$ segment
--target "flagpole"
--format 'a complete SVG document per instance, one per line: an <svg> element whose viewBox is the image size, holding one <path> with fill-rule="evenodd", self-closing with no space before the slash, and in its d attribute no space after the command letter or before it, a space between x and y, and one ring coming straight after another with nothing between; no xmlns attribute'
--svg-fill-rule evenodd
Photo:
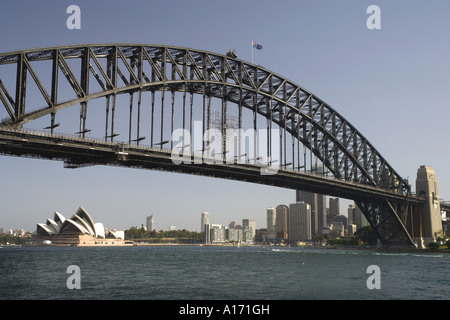
<svg viewBox="0 0 450 320"><path fill-rule="evenodd" d="M253 63L253 42L251 42L252 52L252 65Z"/></svg>

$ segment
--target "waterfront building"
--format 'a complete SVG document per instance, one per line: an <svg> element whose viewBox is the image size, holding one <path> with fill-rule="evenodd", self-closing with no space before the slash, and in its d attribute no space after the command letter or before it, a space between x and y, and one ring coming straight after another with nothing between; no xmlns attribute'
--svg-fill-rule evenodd
<svg viewBox="0 0 450 320"><path fill-rule="evenodd" d="M288 212L289 208L285 205L278 205L276 208L276 239L279 240L286 240L288 235L287 233L288 229L287 224L287 220Z"/></svg>
<svg viewBox="0 0 450 320"><path fill-rule="evenodd" d="M255 238L256 230L256 223L254 219L243 219L242 228L243 226L244 234L244 238L246 242L253 242Z"/></svg>
<svg viewBox="0 0 450 320"><path fill-rule="evenodd" d="M227 241L236 242L242 242L244 241L243 232L242 228L227 228L226 230L225 228L226 234L226 239Z"/></svg>
<svg viewBox="0 0 450 320"><path fill-rule="evenodd" d="M256 229L255 231L252 227L246 226L242 228L243 238L243 242L250 244L254 243L255 238L256 234Z"/></svg>
<svg viewBox="0 0 450 320"><path fill-rule="evenodd" d="M236 242L242 242L244 241L243 230L242 226L237 224L237 222L235 221L233 221L229 223L229 226L227 230L226 228L226 239L227 241Z"/></svg>
<svg viewBox="0 0 450 320"><path fill-rule="evenodd" d="M226 231L224 226L217 224L205 224L204 230L205 234L205 243L207 244L211 244L224 243L225 241Z"/></svg>
<svg viewBox="0 0 450 320"><path fill-rule="evenodd" d="M334 222L329 226L331 226L332 232L336 238L340 238L345 236L346 235L345 232L346 227L343 222Z"/></svg>
<svg viewBox="0 0 450 320"><path fill-rule="evenodd" d="M347 217L347 223L356 225L357 230L365 226L369 225L367 220L362 212L357 205L349 205Z"/></svg>
<svg viewBox="0 0 450 320"><path fill-rule="evenodd" d="M328 217L329 225L342 225L343 230L346 230L348 225L347 218L346 216L342 215L329 215Z"/></svg>
<svg viewBox="0 0 450 320"><path fill-rule="evenodd" d="M356 232L357 228L355 224L348 224L347 230L347 234L349 235L353 235Z"/></svg>
<svg viewBox="0 0 450 320"><path fill-rule="evenodd" d="M289 205L288 220L288 239L291 241L308 241L312 239L311 216L311 209L310 205L304 202L294 203Z"/></svg>
<svg viewBox="0 0 450 320"><path fill-rule="evenodd" d="M154 223L154 217L153 215L146 217L146 229L147 231L151 231L155 230Z"/></svg>
<svg viewBox="0 0 450 320"><path fill-rule="evenodd" d="M54 213L54 219L47 219L46 223L37 223L37 237L36 239L38 243L49 243L57 245L70 245L74 246L91 245L124 245L124 231L119 231L106 229L102 223L95 223L87 211L81 207L80 207L70 219L66 219L64 216L57 212Z"/></svg>
<svg viewBox="0 0 450 320"><path fill-rule="evenodd" d="M205 232L205 225L208 224L209 224L209 213L207 212L202 212L201 217L201 227L200 232Z"/></svg>
<svg viewBox="0 0 450 320"><path fill-rule="evenodd" d="M276 237L276 209L274 208L268 208L267 211L267 238L270 240L274 240Z"/></svg>
<svg viewBox="0 0 450 320"><path fill-rule="evenodd" d="M267 237L269 236L267 228L262 228L264 229L257 229L255 235L255 242L258 243L266 243L272 239L270 239Z"/></svg>

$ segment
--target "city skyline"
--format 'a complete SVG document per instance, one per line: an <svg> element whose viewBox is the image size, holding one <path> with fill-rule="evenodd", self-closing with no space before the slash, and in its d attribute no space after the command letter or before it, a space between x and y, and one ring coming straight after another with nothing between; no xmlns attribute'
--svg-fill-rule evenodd
<svg viewBox="0 0 450 320"><path fill-rule="evenodd" d="M368 1L284 1L275 3L269 0L234 2L240 9L235 11L230 3L195 1L136 2L134 7L119 1L109 1L107 10L102 2L76 1L70 3L45 0L38 2L11 2L0 11L0 29L9 31L0 34L3 52L61 45L110 42L167 44L201 49L225 54L227 49L236 49L239 58L250 62L252 58L251 40L264 47L254 52L254 63L282 75L322 98L360 130L401 176L408 179L414 191L417 171L421 165L429 165L435 170L441 198L450 201L450 169L448 165L449 149L444 147L449 138L448 127L450 95L447 89L450 83L447 54L450 50L450 44L445 33L450 27L448 16L450 5L447 1L390 1L376 1L381 10L381 30L371 30L366 27ZM32 230L35 224L57 211L68 215L74 207L82 206L95 213L99 220L122 229L145 223L145 218L151 211L163 229L172 225L191 230L198 230L198 213L208 211L216 223L226 225L230 220L255 219L257 228L265 227L267 208L294 202L296 191L247 183L180 174L123 168L96 166L71 170L63 168L62 162L0 156L0 167L2 203L0 225L4 230L21 228ZM69 30L66 26L68 4L77 4L81 9L81 30ZM216 13L234 17L232 22L218 23ZM340 199L340 212L346 214L350 201ZM0 109L0 120L6 116L5 109ZM281 16L284 22L282 27L277 22ZM116 25L115 21L133 21ZM194 12L200 19L191 19Z"/></svg>

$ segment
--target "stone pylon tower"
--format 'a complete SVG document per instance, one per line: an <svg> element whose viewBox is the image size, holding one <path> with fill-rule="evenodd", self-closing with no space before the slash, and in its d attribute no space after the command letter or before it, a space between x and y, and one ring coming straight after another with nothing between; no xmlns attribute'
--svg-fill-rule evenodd
<svg viewBox="0 0 450 320"><path fill-rule="evenodd" d="M415 237L420 247L436 240L438 233L442 231L442 222L440 205L437 181L434 170L428 166L423 165L418 169L416 183L416 194L426 200L424 205L419 210L418 214L416 214L415 224L419 226L419 229L416 228Z"/></svg>

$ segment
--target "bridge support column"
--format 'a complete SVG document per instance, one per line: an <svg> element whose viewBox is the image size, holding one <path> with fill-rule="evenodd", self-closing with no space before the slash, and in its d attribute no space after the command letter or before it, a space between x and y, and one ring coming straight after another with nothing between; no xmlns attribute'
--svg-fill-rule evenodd
<svg viewBox="0 0 450 320"><path fill-rule="evenodd" d="M367 220L374 230L377 235L379 242L379 246L387 248L416 248L416 244L411 235L411 227L412 213L411 206L406 203L397 202L385 200L383 201L375 201L355 200L355 202L363 213Z"/></svg>
<svg viewBox="0 0 450 320"><path fill-rule="evenodd" d="M434 170L428 166L423 165L417 170L416 189L416 194L425 199L425 203L421 206L418 206L415 211L415 241L421 246L425 246L432 241L436 241L439 233L443 230L440 206L437 181Z"/></svg>

